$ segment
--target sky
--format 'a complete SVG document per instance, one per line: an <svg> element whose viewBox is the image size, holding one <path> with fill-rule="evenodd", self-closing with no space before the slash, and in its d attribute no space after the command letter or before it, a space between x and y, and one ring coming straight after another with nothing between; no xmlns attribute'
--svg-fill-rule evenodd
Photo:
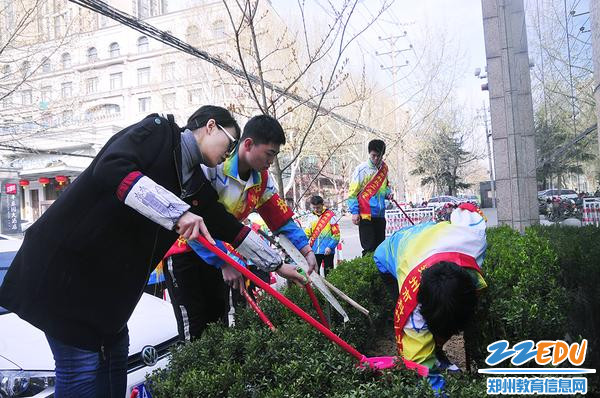
<svg viewBox="0 0 600 398"><path fill-rule="evenodd" d="M362 64L362 56L352 56L361 52L366 53L365 62L367 73L381 87L387 87L391 96L393 80L389 71L381 71L380 64L390 65L390 58L375 54L389 51L390 47L386 46L386 41L379 38L401 35L406 31L406 37L396 40L396 49L408 49L412 43L415 51L405 51L399 56L400 62L409 61L409 65L398 70L401 74L415 63L415 54L423 50L417 47L425 45L419 38L428 33L433 36L442 35L450 38L455 46L459 47L464 56L458 72L457 89L455 93L457 100L474 110L481 107L486 94L481 92L480 86L482 82L473 75L476 67L485 68L485 54L481 8L481 0L395 0L392 5L369 30L362 34L357 45L350 53L352 59L356 60L354 67L359 68ZM362 0L358 6L352 27L358 29L363 21L369 20L381 4L381 0ZM272 4L283 19L287 21L298 20L298 8L294 0L272 0ZM315 20L323 20L327 7L327 0L306 0L307 8L316 11L312 16Z"/></svg>

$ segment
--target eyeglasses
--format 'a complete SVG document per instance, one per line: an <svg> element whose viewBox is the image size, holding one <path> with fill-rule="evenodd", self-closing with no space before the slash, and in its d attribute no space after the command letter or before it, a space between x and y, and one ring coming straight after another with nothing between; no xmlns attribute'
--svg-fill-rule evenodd
<svg viewBox="0 0 600 398"><path fill-rule="evenodd" d="M221 126L218 124L216 124L219 129L223 132L224 132L230 141L227 152L229 153L233 152L233 151L237 145L238 141L238 140L233 137L230 133Z"/></svg>

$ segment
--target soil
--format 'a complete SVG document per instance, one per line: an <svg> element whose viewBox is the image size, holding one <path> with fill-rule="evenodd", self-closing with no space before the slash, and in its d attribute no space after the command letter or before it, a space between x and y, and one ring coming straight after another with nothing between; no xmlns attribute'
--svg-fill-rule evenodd
<svg viewBox="0 0 600 398"><path fill-rule="evenodd" d="M461 334L452 337L443 347L443 349L450 361L456 365L462 370L466 370L466 364L463 335ZM397 355L397 350L393 328L386 329L386 334L377 340L372 350L367 353L368 356L393 356Z"/></svg>

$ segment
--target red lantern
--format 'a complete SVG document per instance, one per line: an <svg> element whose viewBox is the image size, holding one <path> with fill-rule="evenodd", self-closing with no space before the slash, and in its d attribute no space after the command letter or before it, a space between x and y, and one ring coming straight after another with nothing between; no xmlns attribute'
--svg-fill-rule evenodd
<svg viewBox="0 0 600 398"><path fill-rule="evenodd" d="M29 180L21 180L20 179L19 184L21 187L29 186L30 184Z"/></svg>
<svg viewBox="0 0 600 398"><path fill-rule="evenodd" d="M40 177L38 180L38 182L42 184L44 186L45 186L50 183L50 179L46 177Z"/></svg>
<svg viewBox="0 0 600 398"><path fill-rule="evenodd" d="M69 179L65 176L63 175L59 175L55 177L55 179L59 184L61 186L67 182L68 180Z"/></svg>

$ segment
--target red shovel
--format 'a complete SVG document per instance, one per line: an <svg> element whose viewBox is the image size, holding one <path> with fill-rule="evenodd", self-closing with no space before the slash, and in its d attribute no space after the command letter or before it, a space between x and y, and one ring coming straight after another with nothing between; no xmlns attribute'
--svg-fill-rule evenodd
<svg viewBox="0 0 600 398"><path fill-rule="evenodd" d="M396 364L397 357L367 357L359 352L353 347L332 332L300 308L286 297L281 294L244 267L240 265L215 246L207 241L203 236L199 236L197 241L187 241L192 249L200 245L204 246L224 261L233 266L236 270L279 301L289 309L318 330L328 338L357 359L358 359L361 367L368 367L375 370L393 368ZM429 369L425 366L409 361L403 359L405 366L410 369L416 369L421 376L427 376Z"/></svg>
<svg viewBox="0 0 600 398"><path fill-rule="evenodd" d="M408 215L398 203L395 199L392 198L391 200L401 211L408 220L412 225L415 225L411 218Z"/></svg>
<svg viewBox="0 0 600 398"><path fill-rule="evenodd" d="M268 326L270 330L274 331L275 329L274 325L272 323L260 308L254 300L250 296L245 288L242 289L242 294L245 298L248 303L251 307L257 314L262 321Z"/></svg>

